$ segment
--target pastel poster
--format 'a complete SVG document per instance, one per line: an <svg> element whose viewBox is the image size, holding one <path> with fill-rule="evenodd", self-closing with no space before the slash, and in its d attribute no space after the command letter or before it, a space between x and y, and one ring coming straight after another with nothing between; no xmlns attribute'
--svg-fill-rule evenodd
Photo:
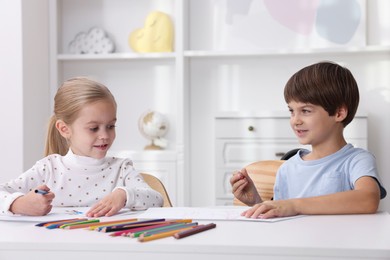
<svg viewBox="0 0 390 260"><path fill-rule="evenodd" d="M239 0L215 0L215 8L219 9L217 23L214 27L219 38L216 43L216 48L229 50L241 48L252 49L297 49L343 47L360 47L365 46L365 22L366 4L365 0Z"/></svg>

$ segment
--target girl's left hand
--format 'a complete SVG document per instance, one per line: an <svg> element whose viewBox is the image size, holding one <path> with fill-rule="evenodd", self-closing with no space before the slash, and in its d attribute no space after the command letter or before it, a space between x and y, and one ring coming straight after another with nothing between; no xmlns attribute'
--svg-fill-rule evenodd
<svg viewBox="0 0 390 260"><path fill-rule="evenodd" d="M86 214L87 217L97 217L106 216L108 217L113 215L120 211L124 206L126 201L126 193L124 190L120 189L116 189L116 190L112 192L100 201L91 207L91 208Z"/></svg>

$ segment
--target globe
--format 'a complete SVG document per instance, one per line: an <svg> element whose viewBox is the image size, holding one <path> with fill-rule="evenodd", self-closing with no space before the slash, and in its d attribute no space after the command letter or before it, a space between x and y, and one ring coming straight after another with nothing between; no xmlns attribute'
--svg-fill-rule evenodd
<svg viewBox="0 0 390 260"><path fill-rule="evenodd" d="M166 117L162 114L156 111L148 110L140 116L138 123L139 129L142 135L146 138L152 142L143 149L148 150L159 150L164 149L167 145L167 140L163 138L166 134L168 130L168 121Z"/></svg>

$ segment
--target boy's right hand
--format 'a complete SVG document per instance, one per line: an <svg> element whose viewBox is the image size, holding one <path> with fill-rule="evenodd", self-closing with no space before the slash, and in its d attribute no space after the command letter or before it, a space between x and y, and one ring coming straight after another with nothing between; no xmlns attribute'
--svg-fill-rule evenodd
<svg viewBox="0 0 390 260"><path fill-rule="evenodd" d="M232 177L230 179L230 183L232 187L232 192L236 198L247 205L251 206L258 203L262 202L262 200L252 180L249 176L245 168L241 170L234 173Z"/></svg>
<svg viewBox="0 0 390 260"><path fill-rule="evenodd" d="M46 185L37 186L36 190L37 189L48 191L48 193L44 195L37 193L33 190L22 196L21 196L14 200L10 207L10 211L15 214L27 215L32 216L41 216L46 215L50 212L52 208L51 204L55 196Z"/></svg>

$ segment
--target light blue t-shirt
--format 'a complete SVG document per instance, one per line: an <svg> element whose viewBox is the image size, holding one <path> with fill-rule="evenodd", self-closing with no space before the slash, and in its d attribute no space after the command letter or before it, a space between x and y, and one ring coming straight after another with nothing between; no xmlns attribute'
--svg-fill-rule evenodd
<svg viewBox="0 0 390 260"><path fill-rule="evenodd" d="M333 154L317 160L303 161L302 157L310 151L302 149L295 155L285 162L279 169L276 178L274 189L274 199L277 200L318 196L344 191L353 190L355 182L361 177L368 176L375 178L380 186L381 194L381 198L386 197L386 191L382 186L378 174L376 166L375 158L369 151L359 148L354 148L351 144L347 144L341 149Z"/></svg>

